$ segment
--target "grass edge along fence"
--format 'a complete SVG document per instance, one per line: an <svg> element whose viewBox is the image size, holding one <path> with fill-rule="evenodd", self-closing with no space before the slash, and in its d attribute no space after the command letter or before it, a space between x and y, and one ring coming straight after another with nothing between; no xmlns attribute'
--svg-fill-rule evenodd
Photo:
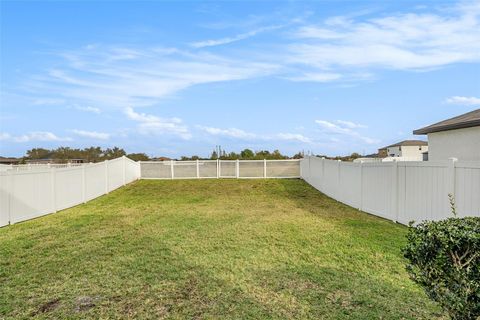
<svg viewBox="0 0 480 320"><path fill-rule="evenodd" d="M336 161L311 156L301 160L301 175L304 180L318 190L336 200L368 213L407 225L411 221L420 222L424 220L440 220L451 217L451 207L449 195L455 199L455 208L459 217L470 216L480 216L480 162L460 161L453 159L446 161L358 163Z"/></svg>
<svg viewBox="0 0 480 320"><path fill-rule="evenodd" d="M92 163L79 166L60 168L50 167L36 168L28 170L0 172L0 227L35 218L84 203L112 191L140 178L140 165L124 156L119 158L98 163Z"/></svg>

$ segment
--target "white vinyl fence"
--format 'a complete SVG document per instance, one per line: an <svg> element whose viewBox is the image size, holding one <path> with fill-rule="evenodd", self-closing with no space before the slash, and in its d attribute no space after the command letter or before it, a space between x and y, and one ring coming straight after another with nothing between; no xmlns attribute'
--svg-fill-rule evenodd
<svg viewBox="0 0 480 320"><path fill-rule="evenodd" d="M393 162L371 163L357 163L328 160L316 157L308 157L301 160L301 176L306 182L327 195L339 201L366 212L404 224L408 224L412 220L419 222L423 220L439 220L452 216L449 199L449 194L453 195L456 203L456 209L458 216L480 216L480 162L468 162L451 160L442 162Z"/></svg>
<svg viewBox="0 0 480 320"><path fill-rule="evenodd" d="M140 162L141 174L141 179L180 179L203 178L300 178L300 160L198 160L196 161L150 161Z"/></svg>
<svg viewBox="0 0 480 320"><path fill-rule="evenodd" d="M99 163L61 168L49 167L37 167L33 170L17 169L0 172L0 227L48 214L86 202L107 193L140 178L140 164L125 157L115 159Z"/></svg>

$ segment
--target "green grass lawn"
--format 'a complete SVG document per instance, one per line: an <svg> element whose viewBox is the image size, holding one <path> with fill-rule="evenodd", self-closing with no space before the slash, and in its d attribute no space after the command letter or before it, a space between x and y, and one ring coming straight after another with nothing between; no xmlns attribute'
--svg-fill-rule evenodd
<svg viewBox="0 0 480 320"><path fill-rule="evenodd" d="M40 218L0 229L0 319L48 318L53 319L96 319L100 318L175 319L439 319L439 309L430 303L423 291L410 281L404 269L405 262L400 251L405 242L406 227L365 214L328 198L300 180L194 180L164 181L142 180L83 205Z"/></svg>

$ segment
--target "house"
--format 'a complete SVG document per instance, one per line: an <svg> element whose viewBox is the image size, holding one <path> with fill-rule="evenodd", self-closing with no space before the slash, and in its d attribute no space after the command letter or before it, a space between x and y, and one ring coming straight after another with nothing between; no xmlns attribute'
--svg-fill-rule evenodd
<svg viewBox="0 0 480 320"><path fill-rule="evenodd" d="M22 159L21 158L5 157L0 156L0 164L4 165L8 165L12 164L15 165L20 163Z"/></svg>
<svg viewBox="0 0 480 320"><path fill-rule="evenodd" d="M428 151L429 146L427 142L422 140L406 140L390 145L378 150L386 149L386 154L387 158L384 159L387 161L391 160L410 161L422 161L424 156L423 154Z"/></svg>
<svg viewBox="0 0 480 320"><path fill-rule="evenodd" d="M446 160L450 158L457 158L458 160L475 161L480 161L480 109L479 109L448 119L414 131L413 133L419 135L427 135L429 147L428 154L428 159L433 161L440 160Z"/></svg>
<svg viewBox="0 0 480 320"><path fill-rule="evenodd" d="M38 159L26 160L26 163L29 164L53 164L68 163L79 164L87 162L84 160L86 159L59 159L46 158L42 159Z"/></svg>

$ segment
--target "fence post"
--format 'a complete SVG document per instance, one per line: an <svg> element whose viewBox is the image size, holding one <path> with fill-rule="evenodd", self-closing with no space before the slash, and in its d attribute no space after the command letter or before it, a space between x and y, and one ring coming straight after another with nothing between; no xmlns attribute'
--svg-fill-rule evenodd
<svg viewBox="0 0 480 320"><path fill-rule="evenodd" d="M455 170L455 166L458 159L456 158L449 158L450 161L448 166L449 176L450 181L449 184L449 194L451 194L454 199L455 197L455 185L456 179Z"/></svg>
<svg viewBox="0 0 480 320"><path fill-rule="evenodd" d="M170 164L171 176L172 181L174 178L174 164L173 160L170 160Z"/></svg>
<svg viewBox="0 0 480 320"><path fill-rule="evenodd" d="M122 176L123 182L123 186L127 185L126 184L126 162L127 160L125 155L123 156L122 157L123 162L122 165L122 170L123 178Z"/></svg>
<svg viewBox="0 0 480 320"><path fill-rule="evenodd" d="M8 180L8 184L9 184L7 188L8 192L8 203L7 212L8 224L12 224L12 195L14 191L14 176L13 172L7 172Z"/></svg>
<svg viewBox="0 0 480 320"><path fill-rule="evenodd" d="M82 199L83 203L86 203L86 165L82 165Z"/></svg>
<svg viewBox="0 0 480 320"><path fill-rule="evenodd" d="M393 164L392 168L393 172L392 179L392 189L391 193L392 197L392 205L391 203L392 209L392 217L394 217L393 221L398 222L398 170L398 162L393 160Z"/></svg>
<svg viewBox="0 0 480 320"><path fill-rule="evenodd" d="M56 168L54 167L50 170L51 180L51 187L52 199L51 197L53 212L57 213L56 200Z"/></svg>
<svg viewBox="0 0 480 320"><path fill-rule="evenodd" d="M325 189L324 184L325 178L324 180L325 174L325 159L326 161L325 157L320 158L322 159L321 164L322 162L322 172L321 183L320 183L322 190L320 191L324 192Z"/></svg>
<svg viewBox="0 0 480 320"><path fill-rule="evenodd" d="M359 210L363 211L363 161L360 161L360 205Z"/></svg>
<svg viewBox="0 0 480 320"><path fill-rule="evenodd" d="M197 179L200 178L199 167L199 161L197 158L196 163L196 173Z"/></svg>
<svg viewBox="0 0 480 320"><path fill-rule="evenodd" d="M336 191L337 201L343 200L340 194L341 194L341 160L338 160L337 163L337 187Z"/></svg>
<svg viewBox="0 0 480 320"><path fill-rule="evenodd" d="M240 175L239 174L240 169L239 168L239 159L237 159L236 162L236 178L239 178Z"/></svg>
<svg viewBox="0 0 480 320"><path fill-rule="evenodd" d="M105 171L105 194L108 194L109 193L108 180L108 160L106 160L104 161Z"/></svg>
<svg viewBox="0 0 480 320"><path fill-rule="evenodd" d="M217 180L220 176L220 161L217 157Z"/></svg>
<svg viewBox="0 0 480 320"><path fill-rule="evenodd" d="M264 159L264 167L263 174L264 178L267 178L267 161L268 160Z"/></svg>

